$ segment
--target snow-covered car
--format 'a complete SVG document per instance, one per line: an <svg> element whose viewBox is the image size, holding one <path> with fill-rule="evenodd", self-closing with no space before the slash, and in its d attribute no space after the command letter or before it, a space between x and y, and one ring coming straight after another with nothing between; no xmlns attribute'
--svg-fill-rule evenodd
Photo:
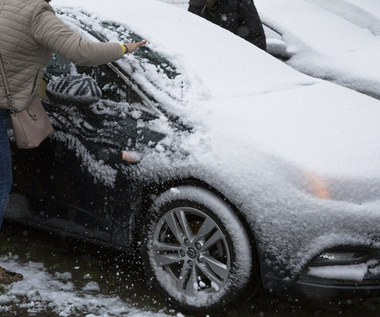
<svg viewBox="0 0 380 317"><path fill-rule="evenodd" d="M90 68L74 66L55 53L47 69L47 96L41 97L56 130L37 150L19 150L14 146L14 186L7 214L9 218L41 228L123 249L140 248L149 281L183 310L203 313L224 308L249 296L261 283L265 289L287 294L326 291L330 294L340 290L380 290L380 154L380 101L346 88L302 74L236 36L194 15L173 6L153 0L106 1L107 3L82 0L80 9L76 0L55 0L57 14L70 26L92 40L133 41L148 39L149 45L113 64Z"/></svg>
<svg viewBox="0 0 380 317"><path fill-rule="evenodd" d="M287 58L287 64L302 72L318 78L326 79L374 97L380 100L380 65L377 60L380 53L380 2L376 0L292 0L288 1L276 0L255 0L256 4L263 22L267 28L268 42L268 51L276 55Z"/></svg>

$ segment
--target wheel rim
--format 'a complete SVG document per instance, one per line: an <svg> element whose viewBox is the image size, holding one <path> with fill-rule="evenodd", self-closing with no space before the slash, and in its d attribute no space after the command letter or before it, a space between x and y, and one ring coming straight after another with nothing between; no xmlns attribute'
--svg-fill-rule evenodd
<svg viewBox="0 0 380 317"><path fill-rule="evenodd" d="M185 207L173 209L165 213L158 222L153 234L149 253L150 261L159 272L156 272L156 278L160 283L169 293L173 293L173 286L179 296L200 297L206 293L211 295L218 292L227 282L231 266L231 254L226 236L219 226L212 218L202 211L195 208Z"/></svg>

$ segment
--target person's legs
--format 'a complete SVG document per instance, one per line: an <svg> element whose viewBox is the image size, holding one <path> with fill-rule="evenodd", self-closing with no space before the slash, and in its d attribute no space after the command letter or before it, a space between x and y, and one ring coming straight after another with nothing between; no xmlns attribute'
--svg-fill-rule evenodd
<svg viewBox="0 0 380 317"><path fill-rule="evenodd" d="M9 193L11 189L12 183L12 174L11 159L10 146L5 122L5 118L8 114L8 112L4 110L0 109L0 227L1 227L5 213L6 207L8 200ZM8 284L22 280L23 278L22 274L11 272L7 270L0 266L0 284Z"/></svg>
<svg viewBox="0 0 380 317"><path fill-rule="evenodd" d="M8 200L9 193L11 189L12 183L12 178L11 157L9 141L5 122L5 118L8 112L4 110L0 109L0 227L1 227L5 213L6 207Z"/></svg>

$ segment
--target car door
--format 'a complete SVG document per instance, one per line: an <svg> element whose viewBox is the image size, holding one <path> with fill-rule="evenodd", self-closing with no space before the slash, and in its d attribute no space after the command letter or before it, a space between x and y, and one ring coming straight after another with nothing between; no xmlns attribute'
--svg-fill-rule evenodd
<svg viewBox="0 0 380 317"><path fill-rule="evenodd" d="M28 217L30 222L57 228L71 234L78 234L105 241L110 241L112 233L114 207L119 204L116 193L116 185L120 164L137 164L130 157L123 161L123 153L134 153L154 144L164 136L147 128L146 122L157 118L157 114L148 107L141 96L124 81L120 72L113 65L105 65L94 67L78 67L54 53L47 69L45 79L49 82L48 87L55 81L70 75L83 76L92 76L101 91L101 99L91 104L76 103L66 104L42 92L42 101L56 131L39 148L28 152L15 149L16 155L15 192L22 193L27 197L30 211ZM123 189L128 193L128 188Z"/></svg>
<svg viewBox="0 0 380 317"><path fill-rule="evenodd" d="M56 126L54 158L55 189L54 198L59 204L60 208L48 213L48 218L59 218L69 224L75 223L77 227L75 230L103 240L109 240L112 233L112 219L114 208L118 203L115 186L118 175L118 166L126 149L135 150L137 145L152 143L161 136L146 128L144 122L154 119L156 115L144 105L142 98L122 79L116 68L106 65L94 67L76 67L72 64L68 67L56 64L66 64L63 59L55 54L52 64L47 68L49 78L55 76L54 69L70 69L71 73L86 75L92 77L100 88L102 93L101 99L97 102L90 105L54 105L46 98L45 103L49 108L54 107L52 118Z"/></svg>
<svg viewBox="0 0 380 317"><path fill-rule="evenodd" d="M145 47L126 60L113 64L91 67L78 67L58 55L54 54L46 70L45 80L49 88L54 81L70 76L90 76L101 91L101 98L90 104L83 103L80 99L68 102L54 98L54 90L42 89L40 95L56 131L37 149L27 152L14 148L15 156L15 181L14 192L23 194L28 199L29 211L27 215L28 222L73 234L80 234L108 242L112 237L115 208L118 208L118 218L123 213L123 221L128 221L129 205L122 203L120 197L125 201L129 199L128 195L133 194L128 174L136 176L139 168L138 160L130 157L153 149L167 132L168 128L158 131L150 122L166 116L161 112L169 100L175 103L182 98L183 84L179 74L171 63L150 49ZM66 22L85 36L90 33L99 39L110 33L112 38L120 32L120 42L126 34L132 37L128 41L141 39L123 27L98 20L92 21L100 24L95 27L86 25L86 15L68 10L58 13ZM105 30L102 36L92 30ZM123 188L118 188L122 177ZM126 160L121 159L123 154L127 155ZM124 174L120 173L121 168Z"/></svg>

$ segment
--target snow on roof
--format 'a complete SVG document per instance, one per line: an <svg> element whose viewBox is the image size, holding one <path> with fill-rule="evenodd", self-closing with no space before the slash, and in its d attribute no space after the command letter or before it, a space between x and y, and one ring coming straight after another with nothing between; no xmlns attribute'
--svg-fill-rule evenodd
<svg viewBox="0 0 380 317"><path fill-rule="evenodd" d="M358 9L358 8L364 11L365 11L371 15L376 17L380 19L380 2L376 0L339 0L344 4L350 3L353 5Z"/></svg>
<svg viewBox="0 0 380 317"><path fill-rule="evenodd" d="M328 1L324 0L305 0L337 16L342 18L355 25L363 29L367 29L374 35L380 35L380 3L376 0L359 1L357 0L332 0Z"/></svg>
<svg viewBox="0 0 380 317"><path fill-rule="evenodd" d="M150 41L151 48L158 51L174 64L187 82L185 86L190 91L188 99L175 105L193 128L192 133L179 135L176 146L190 155L183 159L172 160L165 152L166 139L140 161L139 172L154 178L160 172L169 178L179 170L186 176L198 177L217 189L245 214L251 227L259 226L262 244L284 265L301 268L306 250L313 257L320 250L314 238L326 241L325 237L337 232L338 238L331 239L331 247L337 242L348 241L344 233L357 233L366 241L378 232L379 207L380 145L380 101L343 87L303 75L238 37L200 18L174 6L152 0L130 0L126 1L108 0L106 4L89 0L82 0L79 6L108 20L119 21ZM359 73L350 61L357 55L359 64L371 59L365 56L373 42L371 33L350 25L346 21L305 2L294 0L257 0L273 23L284 30L285 34L308 53L297 57L297 65L310 67L314 73L322 72L355 82L360 84L377 75L371 68L367 74L368 66ZM342 198L343 204L328 199L324 200L307 196L301 180L303 172L315 172L323 176L342 176L339 181L356 177L362 182L352 182L353 186L371 188L371 193L353 205ZM292 29L297 28L305 17L302 13L310 13L311 8L326 19L320 24L330 41L326 44L324 36L307 36L314 34L311 27L301 28L303 37L293 36ZM356 44L329 33L336 20L336 31L349 27ZM77 0L55 0L55 5L79 7ZM355 197L357 189L353 189L349 195ZM368 50L356 50L360 44ZM326 53L322 50L328 43ZM294 186L288 186L293 180Z"/></svg>
<svg viewBox="0 0 380 317"><path fill-rule="evenodd" d="M380 53L380 39L379 35L380 27L380 13L375 13L380 11L378 0L369 0L362 2L352 0L348 2L341 0L318 0L314 1L306 0L257 0L256 4L264 23L280 32L294 55L287 63L296 69L315 77L327 79L375 97L380 98L380 64L377 60Z"/></svg>
<svg viewBox="0 0 380 317"><path fill-rule="evenodd" d="M159 42L159 50L171 60L176 59L190 76L189 81L197 92L197 97L207 99L211 97L223 98L234 96L250 95L260 93L285 89L315 82L315 80L302 75L247 42L203 19L178 8L172 5L152 0L130 0L122 2L115 0L108 1L106 6L101 2L82 0L79 5L84 9L108 20L118 21L130 28L135 32L148 40L154 48ZM55 0L53 5L78 7L78 2L74 0Z"/></svg>

